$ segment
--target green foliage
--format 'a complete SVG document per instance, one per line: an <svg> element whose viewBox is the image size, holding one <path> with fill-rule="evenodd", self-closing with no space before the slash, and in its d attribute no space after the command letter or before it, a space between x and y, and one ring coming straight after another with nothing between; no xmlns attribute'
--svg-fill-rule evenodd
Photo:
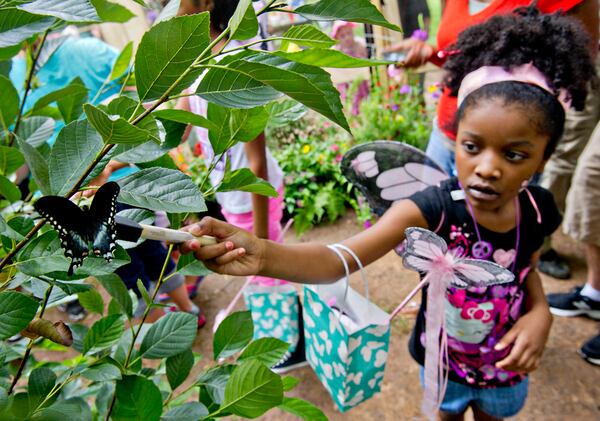
<svg viewBox="0 0 600 421"><path fill-rule="evenodd" d="M408 83L402 85L377 83L372 87L368 98L361 102L359 113L351 119L351 124L355 138L362 142L385 139L402 141L423 150L425 149L431 130L431 120L426 111L423 94L418 84L418 76L410 78ZM433 86L427 89L427 95L435 94L437 88ZM354 93L354 89L350 89L348 96L350 100Z"/></svg>
<svg viewBox="0 0 600 421"><path fill-rule="evenodd" d="M350 206L357 211L361 210L357 200L357 194L341 173L339 166L343 154L351 145L349 139L340 134L340 130L312 115L285 127L273 128L268 132L268 139L277 144L272 150L285 175L285 204L288 214L294 218L294 229L299 236L316 224L326 221L333 222L343 215Z"/></svg>
<svg viewBox="0 0 600 421"><path fill-rule="evenodd" d="M153 27L145 33L133 58L133 44L128 44L109 67L99 92L91 93L80 77L51 92L39 91L45 79L37 75L51 56L60 52L61 42L47 39L48 32L68 25L128 21L134 14L124 5L108 0L14 0L0 3L0 207L0 341L20 333L37 338L8 346L0 342L0 420L66 420L172 420L211 419L231 415L254 418L277 406L305 419L320 419L320 411L302 400L283 397L297 382L281 378L269 369L286 351L287 345L271 337L253 341L253 325L249 312L234 313L223 321L213 338L214 364L194 379L190 376L195 360L192 350L197 327L196 316L181 312L168 314L149 327L144 324L165 276L151 292L138 281L138 288L147 307L140 321L134 319L136 302L114 270L130 261L125 250L118 246L111 261L88 255L71 277L58 232L38 220L31 207L40 194L70 197L100 180L110 160L137 165L141 170L119 180L120 202L141 208L124 212L135 221L151 222L153 211L165 211L172 221L182 221L184 214L205 211L205 199L217 192L237 190L275 196L274 188L245 169L228 170L221 184L211 187L207 179L217 162L191 166L191 177L179 171L166 153L180 143L187 124L206 128L218 155L240 142L253 141L269 123L284 125L301 117L308 107L337 124L336 133L350 130L338 93L324 67L335 65L347 67L377 65L382 62L353 59L330 49L336 42L310 23L291 28L281 38L283 48L291 42L307 49L298 53L256 51L250 48L221 58L227 47L212 50L208 13L176 17L179 0L170 1ZM341 2L320 1L297 10L303 15L326 20L337 18L392 27L367 0L349 0ZM282 6L284 2L268 1L265 9L256 13L250 0L241 0L221 40L248 40L258 33L257 16ZM77 294L82 305L95 316L92 325L52 323L43 316L48 306L66 295ZM312 210L298 226L305 227L325 217L333 220L353 198L351 191L335 196L335 187L344 182L337 174L328 194L318 193ZM210 103L207 117L172 108L183 90L189 88L202 72L204 76L196 91ZM37 346L59 352L69 345L79 354L58 364L35 360L29 353ZM185 275L207 275L204 265L189 255L180 257L176 272ZM13 59L21 50L25 68L24 83L16 87L8 77ZM29 194L23 196L14 181L25 164L29 171ZM337 167L334 154L318 165L324 169L318 176L330 176ZM110 103L96 103L109 86L121 91ZM301 160L309 161L298 149L313 143L307 139L287 148ZM89 205L89 199L78 199L80 205ZM310 185L312 175L302 181ZM125 92L135 86L137 93ZM134 0L145 8L145 1Z"/></svg>

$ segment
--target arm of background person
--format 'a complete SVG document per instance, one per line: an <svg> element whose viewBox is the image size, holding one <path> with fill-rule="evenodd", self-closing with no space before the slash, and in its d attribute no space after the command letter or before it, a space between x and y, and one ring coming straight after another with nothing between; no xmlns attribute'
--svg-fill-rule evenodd
<svg viewBox="0 0 600 421"><path fill-rule="evenodd" d="M266 153L266 142L264 132L254 140L244 144L245 151L248 158L250 170L258 177L268 181L268 171ZM260 238L268 238L269 229L268 212L268 197L266 196L252 193L253 223L253 230L255 235Z"/></svg>

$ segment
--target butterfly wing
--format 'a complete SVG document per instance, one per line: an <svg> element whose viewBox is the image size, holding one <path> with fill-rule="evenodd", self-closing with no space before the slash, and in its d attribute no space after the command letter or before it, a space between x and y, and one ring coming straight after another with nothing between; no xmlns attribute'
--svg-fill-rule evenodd
<svg viewBox="0 0 600 421"><path fill-rule="evenodd" d="M408 268L423 273L435 270L434 260L443 257L447 251L447 245L443 239L431 231L422 228L412 227L405 230L406 240L406 244L403 257L403 264Z"/></svg>
<svg viewBox="0 0 600 421"><path fill-rule="evenodd" d="M404 143L396 141L374 141L352 147L344 156L340 164L343 175L365 196L373 212L380 216L397 201L407 197L432 185L436 185L447 176L440 167L420 150Z"/></svg>
<svg viewBox="0 0 600 421"><path fill-rule="evenodd" d="M454 273L457 279L452 283L454 287L463 288L470 286L481 287L512 282L514 279L514 274L502 266L489 261L476 259L459 259L454 266Z"/></svg>
<svg viewBox="0 0 600 421"><path fill-rule="evenodd" d="M59 234L62 248L65 250L65 256L71 259L71 263L67 274L72 275L73 269L81 265L83 260L88 254L89 228L85 225L86 213L71 201L63 197L57 196L46 196L37 200L34 207L39 214L46 219Z"/></svg>
<svg viewBox="0 0 600 421"><path fill-rule="evenodd" d="M94 255L104 258L109 261L112 259L112 254L116 247L116 228L115 219L117 199L120 191L119 185L115 182L108 182L99 188L95 195L89 210L89 222L91 229L91 237L92 247Z"/></svg>

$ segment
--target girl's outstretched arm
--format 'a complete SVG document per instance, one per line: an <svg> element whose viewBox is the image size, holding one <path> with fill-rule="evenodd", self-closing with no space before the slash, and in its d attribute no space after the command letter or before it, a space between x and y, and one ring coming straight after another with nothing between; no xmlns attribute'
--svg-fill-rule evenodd
<svg viewBox="0 0 600 421"><path fill-rule="evenodd" d="M506 334L496 346L496 349L502 349L512 344L512 349L508 356L496 363L496 367L515 372L530 372L538 368L547 340L552 322L552 318L544 292L538 270L532 269L525 282L526 293L526 312ZM536 268L539 252L537 252L532 260L532 267Z"/></svg>
<svg viewBox="0 0 600 421"><path fill-rule="evenodd" d="M323 244L313 243L286 245L258 238L232 225L210 218L205 218L200 222L187 228L194 236L211 235L220 239L217 245L201 246L198 241L188 241L182 245L182 253L193 252L196 258L205 262L206 266L215 272L233 275L260 275L303 283L321 283L334 282L344 274L343 266L336 255ZM395 205L372 227L342 242L354 251L365 266L381 257L401 242L404 238L405 229L412 226L428 227L426 221L418 207L412 201L406 200ZM353 271L358 268L350 256L345 257Z"/></svg>

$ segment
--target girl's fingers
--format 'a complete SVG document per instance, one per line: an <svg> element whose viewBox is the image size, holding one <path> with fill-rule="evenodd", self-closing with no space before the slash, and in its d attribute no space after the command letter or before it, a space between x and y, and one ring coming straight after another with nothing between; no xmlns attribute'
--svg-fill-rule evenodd
<svg viewBox="0 0 600 421"><path fill-rule="evenodd" d="M219 266L223 266L228 264L244 256L246 253L245 249L241 248L237 248L226 253L214 259L214 262Z"/></svg>
<svg viewBox="0 0 600 421"><path fill-rule="evenodd" d="M190 241L190 242L196 258L203 261L208 260L214 259L218 257L226 254L230 251L233 250L234 246L232 242L227 241L213 245L204 246L200 246L199 241L194 240Z"/></svg>

